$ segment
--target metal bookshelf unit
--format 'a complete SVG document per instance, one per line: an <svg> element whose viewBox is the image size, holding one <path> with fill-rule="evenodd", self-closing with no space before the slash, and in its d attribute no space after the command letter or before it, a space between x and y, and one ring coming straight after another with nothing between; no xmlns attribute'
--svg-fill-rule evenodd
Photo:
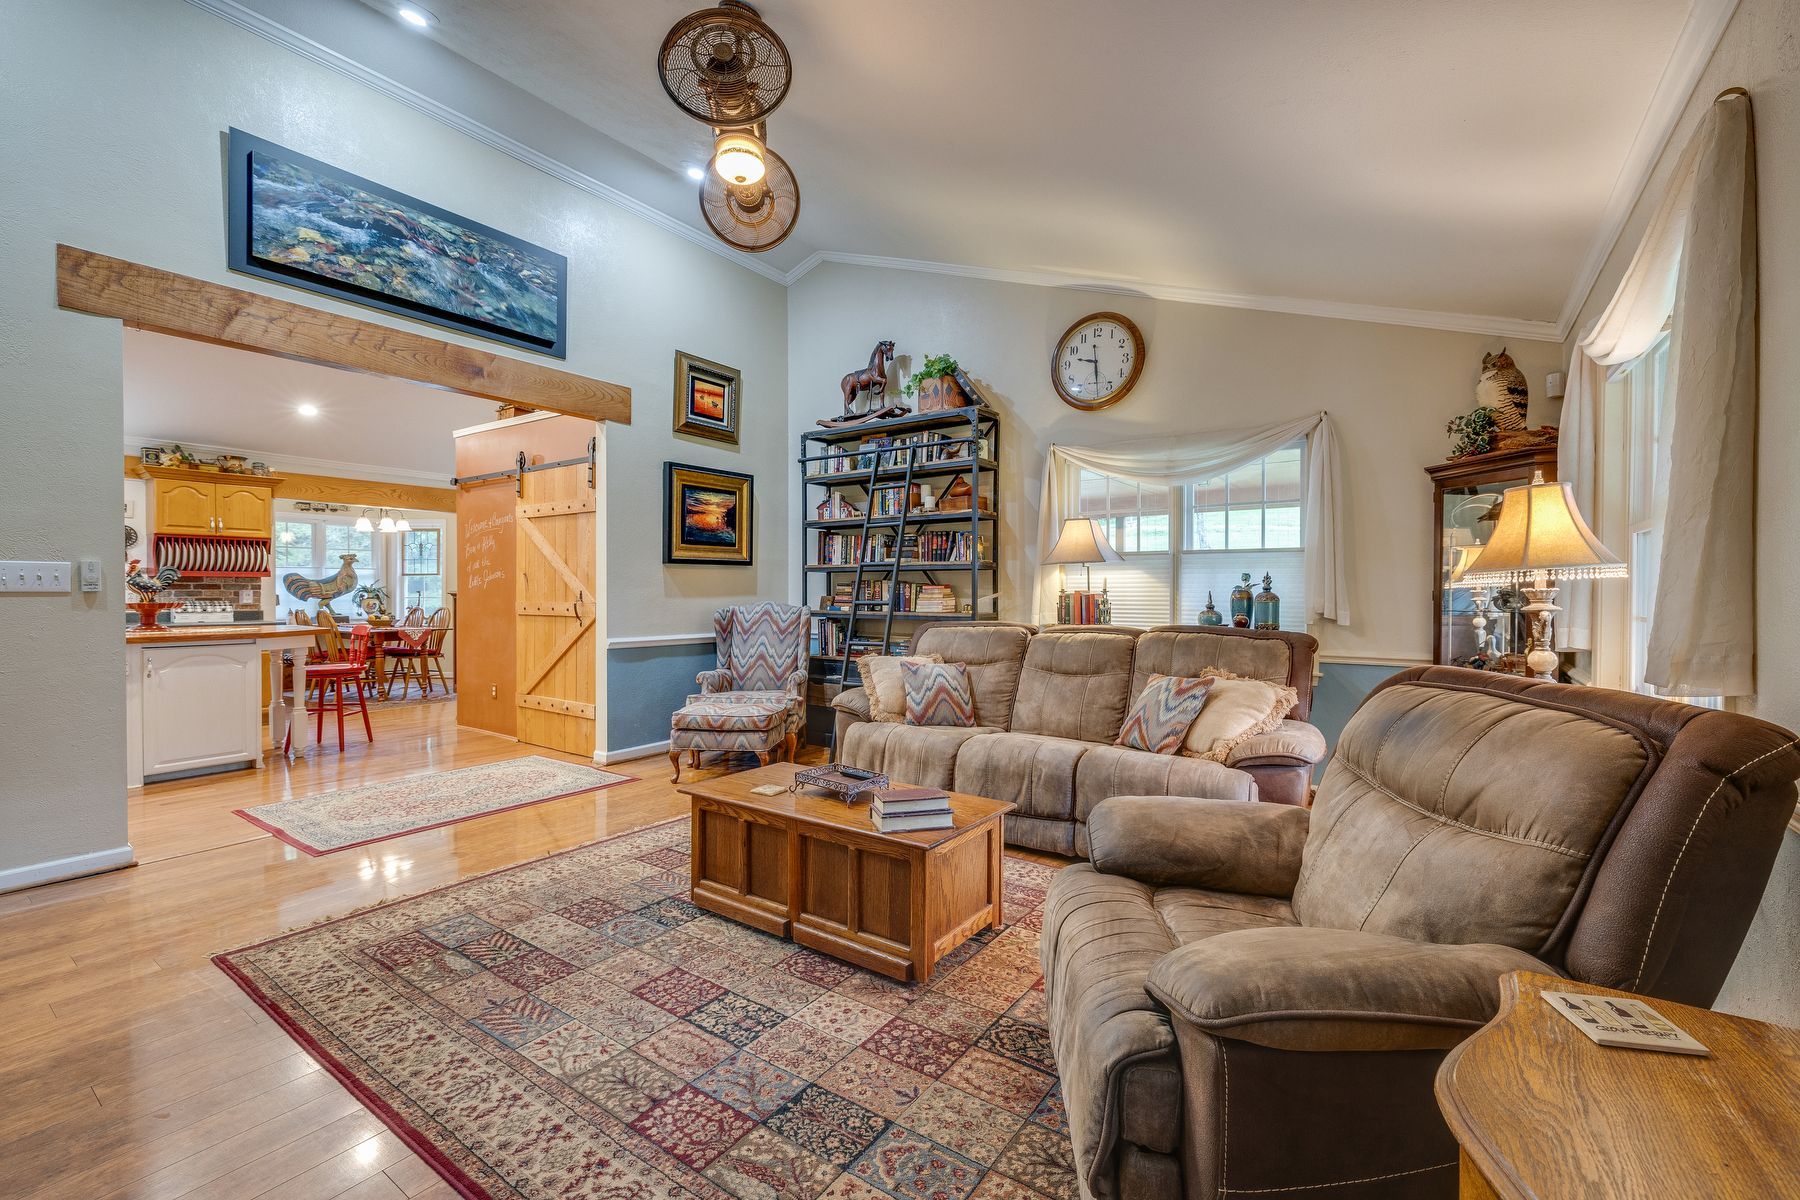
<svg viewBox="0 0 1800 1200"><path fill-rule="evenodd" d="M915 622L996 620L999 616L999 419L994 409L976 405L802 434L799 462L803 487L802 594L812 613L808 737L830 742L829 702L840 686L860 683L854 659L860 654L896 652L908 641ZM926 511L913 505L914 487L929 483L941 496L961 478L970 483L967 511ZM913 610L902 600L910 584L953 588L957 604L955 612ZM820 507L841 497L861 515L819 517ZM848 583L849 608L837 602L839 587ZM953 557L940 557L959 544L967 549ZM882 495L894 511L876 512ZM885 598L864 598L868 591L885 592Z"/></svg>

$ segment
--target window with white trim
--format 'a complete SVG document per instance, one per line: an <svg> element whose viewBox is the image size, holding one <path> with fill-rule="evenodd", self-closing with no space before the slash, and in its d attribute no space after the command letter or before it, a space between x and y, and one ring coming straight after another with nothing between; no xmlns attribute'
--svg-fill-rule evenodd
<svg viewBox="0 0 1800 1200"><path fill-rule="evenodd" d="M1263 573L1268 573L1281 600L1280 628L1303 633L1307 624L1304 588L1304 438L1227 474L1190 485L1145 487L1084 469L1080 474L1077 516L1096 518L1123 562L1092 566L1092 589L1107 588L1115 624L1139 626L1196 622L1211 592L1215 607L1229 620L1229 593L1244 572L1252 575L1252 591L1260 591ZM1063 567L1065 587L1086 588L1087 567Z"/></svg>
<svg viewBox="0 0 1800 1200"><path fill-rule="evenodd" d="M401 590L396 599L397 611L402 613L416 607L423 609L427 616L444 606L444 530L442 524L413 521L411 530L397 535L399 543Z"/></svg>
<svg viewBox="0 0 1800 1200"><path fill-rule="evenodd" d="M376 533L355 531L353 517L336 517L290 512L277 514L274 542L277 608L303 607L314 613L321 605L317 600L303 604L280 585L283 575L296 572L314 581L334 576L342 566L342 554L355 554L353 568L358 586L374 584L381 578L381 564L376 551ZM354 615L348 591L335 602L334 612Z"/></svg>

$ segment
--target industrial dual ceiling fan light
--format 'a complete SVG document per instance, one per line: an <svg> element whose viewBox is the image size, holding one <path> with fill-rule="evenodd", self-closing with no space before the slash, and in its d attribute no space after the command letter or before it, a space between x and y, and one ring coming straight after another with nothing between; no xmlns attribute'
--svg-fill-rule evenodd
<svg viewBox="0 0 1800 1200"><path fill-rule="evenodd" d="M712 127L715 143L708 170L689 165L686 174L700 184L701 216L719 239L740 250L760 253L780 243L792 230L799 212L799 186L786 162L768 146L765 119L785 98L793 77L787 47L745 0L719 0L717 6L688 14L671 29L658 53L657 73L669 97L685 114Z"/></svg>
<svg viewBox="0 0 1800 1200"><path fill-rule="evenodd" d="M716 138L713 166L719 177L729 184L745 187L759 183L766 175L766 149L763 142L751 130L731 129L719 132Z"/></svg>

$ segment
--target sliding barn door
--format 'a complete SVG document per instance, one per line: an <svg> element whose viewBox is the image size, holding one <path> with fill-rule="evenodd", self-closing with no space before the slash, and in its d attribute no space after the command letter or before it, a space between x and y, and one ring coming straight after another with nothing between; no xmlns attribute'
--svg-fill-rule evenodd
<svg viewBox="0 0 1800 1200"><path fill-rule="evenodd" d="M525 473L516 511L517 658L517 737L521 742L585 756L593 755L596 745L596 506L590 466L583 464Z"/></svg>

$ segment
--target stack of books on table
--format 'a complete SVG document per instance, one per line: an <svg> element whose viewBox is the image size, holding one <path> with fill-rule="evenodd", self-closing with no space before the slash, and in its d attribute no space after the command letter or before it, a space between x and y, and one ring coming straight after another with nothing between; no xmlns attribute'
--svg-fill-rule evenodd
<svg viewBox="0 0 1800 1200"><path fill-rule="evenodd" d="M869 792L871 822L878 831L885 833L950 828L955 824L947 793L939 789L920 787L888 787Z"/></svg>

